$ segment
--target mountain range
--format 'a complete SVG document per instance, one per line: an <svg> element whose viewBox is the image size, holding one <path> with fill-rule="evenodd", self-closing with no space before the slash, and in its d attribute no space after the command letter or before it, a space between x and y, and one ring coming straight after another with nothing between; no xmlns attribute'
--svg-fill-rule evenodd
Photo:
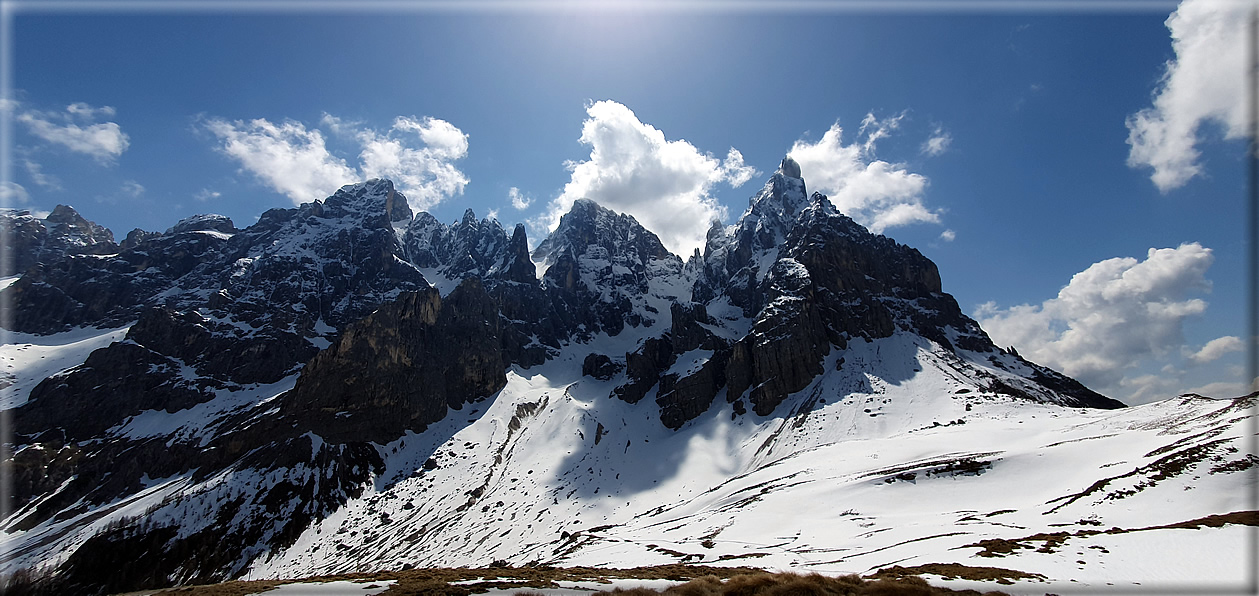
<svg viewBox="0 0 1259 596"><path fill-rule="evenodd" d="M195 215L160 233L133 230L122 241L65 205L42 218L23 211L0 211L15 273L0 288L9 340L0 349L6 439L2 571L32 570L59 592L105 593L246 578L291 577L414 566L711 564L752 565L838 573L940 563L1010 567L1038 585L1242 585L1254 576L1244 546L1255 525L1254 395L1224 401L1190 395L1130 408L994 343L946 292L936 266L917 250L870 232L806 187L799 165L787 157L734 225L712 224L704 249L683 260L631 217L581 199L532 250L524 225L508 230L469 211L450 225L412 209L389 180L377 179L343 187L325 200L267 212L244 230L222 215Z"/></svg>

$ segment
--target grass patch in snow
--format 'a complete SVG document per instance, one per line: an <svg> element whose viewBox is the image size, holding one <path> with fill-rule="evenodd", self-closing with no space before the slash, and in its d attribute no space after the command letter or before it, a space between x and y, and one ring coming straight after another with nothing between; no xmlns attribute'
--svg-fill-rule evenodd
<svg viewBox="0 0 1259 596"><path fill-rule="evenodd" d="M923 579L907 572L902 574L890 573L865 579L856 575L830 576L785 572L781 573L761 573L738 575L725 580L709 575L658 591L647 588L615 589L597 594L615 594L627 596L649 596L659 594L674 596L849 596L928 596L946 594L980 596L980 592L973 590L956 590L933 586ZM1005 594L1001 592L985 592L984 596L995 596ZM906 570L897 566L895 570Z"/></svg>
<svg viewBox="0 0 1259 596"><path fill-rule="evenodd" d="M887 579L908 577L926 574L936 575L946 579L963 579L968 580L991 581L1006 585L1013 584L1013 580L1047 580L1044 575L994 567L970 566L954 563L930 563L922 565L908 567L894 566L887 568L880 569L869 577Z"/></svg>
<svg viewBox="0 0 1259 596"><path fill-rule="evenodd" d="M987 539L974 543L965 545L959 548L974 547L984 549L975 554L984 557L1003 557L1014 553L1019 549L1033 549L1042 553L1052 553L1059 548L1071 537L1084 538L1101 534L1121 534L1153 530L1174 529L1198 529L1202 527L1218 528L1227 525L1238 525L1259 526L1259 511L1241 511L1225 514L1211 515L1191 520L1162 525L1128 529L1115 527L1105 530L1079 530L1073 533L1065 532L1040 533L1017 539ZM1042 544L1038 547L1034 546L1035 541Z"/></svg>
<svg viewBox="0 0 1259 596"><path fill-rule="evenodd" d="M541 566L534 567L444 568L411 569L372 573L352 573L296 579L259 581L230 581L219 584L166 589L154 594L198 596L241 596L259 593L292 583L322 583L340 581L363 583L390 580L394 582L381 596L469 596L495 589L555 589L561 587L557 582L586 582L609 583L615 579L665 579L675 581L685 581L704 576L718 576L726 578L750 574L764 574L762 570L744 567L708 567L681 565L662 565L626 569L578 567L560 568Z"/></svg>

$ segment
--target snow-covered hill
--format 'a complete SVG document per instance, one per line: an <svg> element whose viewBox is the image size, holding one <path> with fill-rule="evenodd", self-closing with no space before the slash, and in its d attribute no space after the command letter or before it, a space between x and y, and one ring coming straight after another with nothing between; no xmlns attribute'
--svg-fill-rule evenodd
<svg viewBox="0 0 1259 596"><path fill-rule="evenodd" d="M514 564L629 566L682 562L761 566L822 572L864 573L895 564L955 563L1002 567L1044 575L1048 580L1093 586L1190 584L1240 586L1248 571L1243 528L1138 530L1247 509L1255 457L1247 452L1246 424L1255 400L1222 401L1190 396L1135 408L1107 411L1035 403L986 390L974 377L1003 371L960 360L929 342L901 334L871 342L859 341L827 363L828 370L771 416L739 415L725 402L675 432L661 426L654 403L628 404L607 396L611 383L580 376L580 349L527 371L513 368L503 391L430 429L381 445L385 468L365 494L304 532L292 546L256 560L247 576L261 578L418 566L484 565L499 559ZM979 556L985 540L1013 540L1048 533L1068 534L1052 552L1038 553L1042 540L1001 560ZM1132 532L1096 533L1113 527ZM849 363L834 371L839 356Z"/></svg>
<svg viewBox="0 0 1259 596"><path fill-rule="evenodd" d="M346 186L328 200L268 213L244 231L220 217L193 217L160 234L134 232L111 254L70 254L36 263L3 291L13 300L16 333L0 349L14 434L4 471L13 479L0 570L46 569L56 589L87 594L242 577L262 578L425 565L541 564L626 566L681 562L849 573L943 562L1009 568L1070 585L1239 586L1251 568L1243 547L1255 521L1254 396L1228 401L1189 396L1130 409L995 345L944 290L936 267L916 250L866 231L817 194L808 196L799 166L787 158L734 226L710 230L706 250L683 262L633 219L583 199L530 255L525 232L468 214L450 226L411 211L387 180Z"/></svg>

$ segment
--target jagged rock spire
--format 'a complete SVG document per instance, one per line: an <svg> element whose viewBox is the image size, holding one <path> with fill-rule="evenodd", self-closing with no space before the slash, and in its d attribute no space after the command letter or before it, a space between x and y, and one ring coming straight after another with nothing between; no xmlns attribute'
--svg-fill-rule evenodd
<svg viewBox="0 0 1259 596"><path fill-rule="evenodd" d="M785 176L793 178L802 178L800 165L789 155L784 157L780 165L778 172Z"/></svg>

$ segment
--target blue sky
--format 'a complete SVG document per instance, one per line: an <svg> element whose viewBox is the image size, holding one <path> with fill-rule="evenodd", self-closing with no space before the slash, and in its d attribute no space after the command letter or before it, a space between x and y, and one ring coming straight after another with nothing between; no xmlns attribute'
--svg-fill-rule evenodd
<svg viewBox="0 0 1259 596"><path fill-rule="evenodd" d="M227 3L196 12L160 2L143 11L6 2L8 73L6 206L42 211L68 203L121 238L131 229L163 230L192 213L221 212L244 228L265 210L325 196L341 184L381 173L395 179L416 205L449 222L469 208L510 225L525 221L535 245L570 201L585 195L638 217L685 257L712 217L731 224L786 152L801 161L806 182L865 224L920 250L939 265L946 290L999 341L1129 403L1198 390L1223 396L1241 391L1245 295L1245 165L1241 123L1241 3L1193 0L1185 5L1146 3L1118 12L1013 9L870 13L831 3L818 10L687 8L624 4L604 10L524 4L521 9L421 10L410 4L361 13L350 5L319 12L300 3L263 13Z"/></svg>

